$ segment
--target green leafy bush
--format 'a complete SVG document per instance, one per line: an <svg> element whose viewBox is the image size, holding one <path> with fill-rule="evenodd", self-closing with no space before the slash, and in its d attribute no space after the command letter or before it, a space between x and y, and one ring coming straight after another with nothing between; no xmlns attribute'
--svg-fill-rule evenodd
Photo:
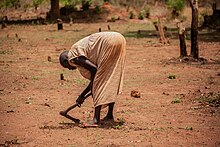
<svg viewBox="0 0 220 147"><path fill-rule="evenodd" d="M171 10L172 8L172 14L175 18L175 16L179 16L179 12L180 14L181 10L182 12L185 6L185 0L167 0L166 3Z"/></svg>
<svg viewBox="0 0 220 147"><path fill-rule="evenodd" d="M180 12L184 9L185 5L185 0L167 0L166 3L169 7L179 12Z"/></svg>
<svg viewBox="0 0 220 147"><path fill-rule="evenodd" d="M82 8L84 10L88 10L92 3L92 0L81 0Z"/></svg>
<svg viewBox="0 0 220 147"><path fill-rule="evenodd" d="M129 14L129 19L133 19L134 17L135 16L133 11L130 11Z"/></svg>
<svg viewBox="0 0 220 147"><path fill-rule="evenodd" d="M97 6L95 7L95 11L97 14L101 14L102 12L101 8L99 7L101 6Z"/></svg>
<svg viewBox="0 0 220 147"><path fill-rule="evenodd" d="M5 0L0 2L1 3L0 6L2 7L9 8L13 8L11 7L17 8L21 6L20 1L21 0Z"/></svg>
<svg viewBox="0 0 220 147"><path fill-rule="evenodd" d="M41 3L42 5L43 0L33 0L33 5L35 8L36 10L40 5Z"/></svg>
<svg viewBox="0 0 220 147"><path fill-rule="evenodd" d="M150 14L150 7L148 6L147 5L144 9L146 19L147 18L149 18Z"/></svg>
<svg viewBox="0 0 220 147"><path fill-rule="evenodd" d="M65 6L69 8L74 8L75 10L76 5L81 1L79 0L61 0L60 2Z"/></svg>
<svg viewBox="0 0 220 147"><path fill-rule="evenodd" d="M143 20L145 17L145 12L144 11L140 11L138 15L138 19Z"/></svg>

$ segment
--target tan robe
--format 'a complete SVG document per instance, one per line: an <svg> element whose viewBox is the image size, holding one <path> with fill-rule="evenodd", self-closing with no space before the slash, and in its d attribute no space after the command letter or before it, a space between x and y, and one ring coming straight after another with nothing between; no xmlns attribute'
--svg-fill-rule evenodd
<svg viewBox="0 0 220 147"><path fill-rule="evenodd" d="M117 95L121 93L122 89L123 80L124 74L125 61L126 47L126 41L124 37L120 33L114 32L99 32L101 33L96 33L82 39L73 45L70 50L68 54L69 60L80 56L84 56L97 66L97 71L94 80L92 89L94 106L95 107L102 105L105 105L110 103L115 102ZM80 71L81 75L90 80L90 73L87 69L77 66L78 70ZM71 62L68 63L72 64Z"/></svg>

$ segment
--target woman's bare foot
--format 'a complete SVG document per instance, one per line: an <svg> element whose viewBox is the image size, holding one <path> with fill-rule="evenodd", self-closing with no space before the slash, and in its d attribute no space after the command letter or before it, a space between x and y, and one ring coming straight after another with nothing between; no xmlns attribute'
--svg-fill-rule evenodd
<svg viewBox="0 0 220 147"><path fill-rule="evenodd" d="M108 116L104 117L105 118L101 119L101 122L114 122L114 118L112 117L106 117Z"/></svg>
<svg viewBox="0 0 220 147"><path fill-rule="evenodd" d="M82 123L83 127L87 128L90 127L99 127L99 124L96 123L92 120L85 122Z"/></svg>

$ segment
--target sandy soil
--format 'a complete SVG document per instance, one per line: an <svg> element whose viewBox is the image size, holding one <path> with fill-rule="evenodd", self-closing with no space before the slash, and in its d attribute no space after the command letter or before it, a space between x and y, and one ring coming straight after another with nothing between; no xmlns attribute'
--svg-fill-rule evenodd
<svg viewBox="0 0 220 147"><path fill-rule="evenodd" d="M137 35L138 30L146 30L150 25L143 21L142 22L130 23L119 22L113 23L75 24L71 26L68 24L64 24L64 30L57 31L56 25L27 26L21 25L12 25L0 31L0 135L0 146L45 147L59 146L66 147L85 146L105 146L112 147L121 146L125 147L134 146L203 146L214 147L220 146L220 112L219 108L220 94L220 50L219 34L214 33L209 35L204 32L200 37L199 47L200 49L200 56L208 60L204 62L181 63L176 60L179 55L179 44L175 32L169 36L170 44L165 46L159 44L155 31L141 31L141 35ZM117 99L114 111L115 119L114 123L104 125L100 128L82 128L73 122L59 115L60 111L65 109L74 103L76 98L89 82L82 78L78 71L68 71L62 68L58 62L58 57L61 52L66 49L68 50L74 42L83 37L96 32L101 28L105 32L108 28L110 24L111 30L120 32L126 37L127 43L127 54L124 89L122 95ZM90 96L80 108L73 109L69 114L83 121L93 118L93 104ZM141 98L135 98L130 95L133 90L139 91ZM64 75L65 80L60 80L60 74ZM106 110L102 110L102 117L104 117ZM188 53L190 48L190 42L188 39ZM48 57L52 59L48 62Z"/></svg>

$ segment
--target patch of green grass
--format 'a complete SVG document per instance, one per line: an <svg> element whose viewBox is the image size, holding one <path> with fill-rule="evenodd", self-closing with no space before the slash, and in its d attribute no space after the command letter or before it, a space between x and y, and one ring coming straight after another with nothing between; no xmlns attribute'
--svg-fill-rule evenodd
<svg viewBox="0 0 220 147"><path fill-rule="evenodd" d="M53 39L58 39L63 38L63 36L58 34L52 34L54 35L50 37Z"/></svg>
<svg viewBox="0 0 220 147"><path fill-rule="evenodd" d="M35 80L39 80L39 77L35 76L33 76L32 79Z"/></svg>
<svg viewBox="0 0 220 147"><path fill-rule="evenodd" d="M76 147L76 145L74 144L69 144L68 147Z"/></svg>
<svg viewBox="0 0 220 147"><path fill-rule="evenodd" d="M170 102L173 104L181 103L181 99L177 98L173 100Z"/></svg>
<svg viewBox="0 0 220 147"><path fill-rule="evenodd" d="M161 127L157 128L153 128L153 130L158 131L164 131L165 129Z"/></svg>
<svg viewBox="0 0 220 147"><path fill-rule="evenodd" d="M171 79L176 79L176 75L169 75L168 78Z"/></svg>
<svg viewBox="0 0 220 147"><path fill-rule="evenodd" d="M12 54L12 51L4 50L0 50L0 55L3 55Z"/></svg>
<svg viewBox="0 0 220 147"><path fill-rule="evenodd" d="M220 105L220 92L215 92L217 93L213 92L209 92L211 93L204 94L198 98L195 99L198 100L200 103L207 104L214 107L219 107Z"/></svg>
<svg viewBox="0 0 220 147"><path fill-rule="evenodd" d="M20 143L19 139L15 138L15 139L4 141L6 142L2 145L6 147L11 146L15 146L20 145Z"/></svg>
<svg viewBox="0 0 220 147"><path fill-rule="evenodd" d="M191 36L190 35L186 35L186 40L191 40Z"/></svg>
<svg viewBox="0 0 220 147"><path fill-rule="evenodd" d="M185 130L193 130L193 128L189 126L187 126L186 125Z"/></svg>
<svg viewBox="0 0 220 147"><path fill-rule="evenodd" d="M79 78L75 79L74 78L74 83L78 84L79 85L83 85L87 83L87 80Z"/></svg>
<svg viewBox="0 0 220 147"><path fill-rule="evenodd" d="M179 127L179 129L183 129L189 131L193 130L194 129L190 126L185 126L187 127Z"/></svg>
<svg viewBox="0 0 220 147"><path fill-rule="evenodd" d="M173 97L175 98L170 102L173 104L177 104L182 102L182 98L186 97L185 96L184 94L177 94Z"/></svg>
<svg viewBox="0 0 220 147"><path fill-rule="evenodd" d="M129 31L123 34L125 37L130 38L154 38L156 37L150 34L153 34L155 32L151 30L147 30L145 29L143 30L133 31Z"/></svg>
<svg viewBox="0 0 220 147"><path fill-rule="evenodd" d="M112 127L115 129L121 129L123 127L120 125L116 125Z"/></svg>
<svg viewBox="0 0 220 147"><path fill-rule="evenodd" d="M0 96L3 95L4 95L4 94L3 90L0 90Z"/></svg>
<svg viewBox="0 0 220 147"><path fill-rule="evenodd" d="M126 121L122 118L119 118L115 123L114 121L114 126L113 124L112 128L117 129L122 129L125 122Z"/></svg>

